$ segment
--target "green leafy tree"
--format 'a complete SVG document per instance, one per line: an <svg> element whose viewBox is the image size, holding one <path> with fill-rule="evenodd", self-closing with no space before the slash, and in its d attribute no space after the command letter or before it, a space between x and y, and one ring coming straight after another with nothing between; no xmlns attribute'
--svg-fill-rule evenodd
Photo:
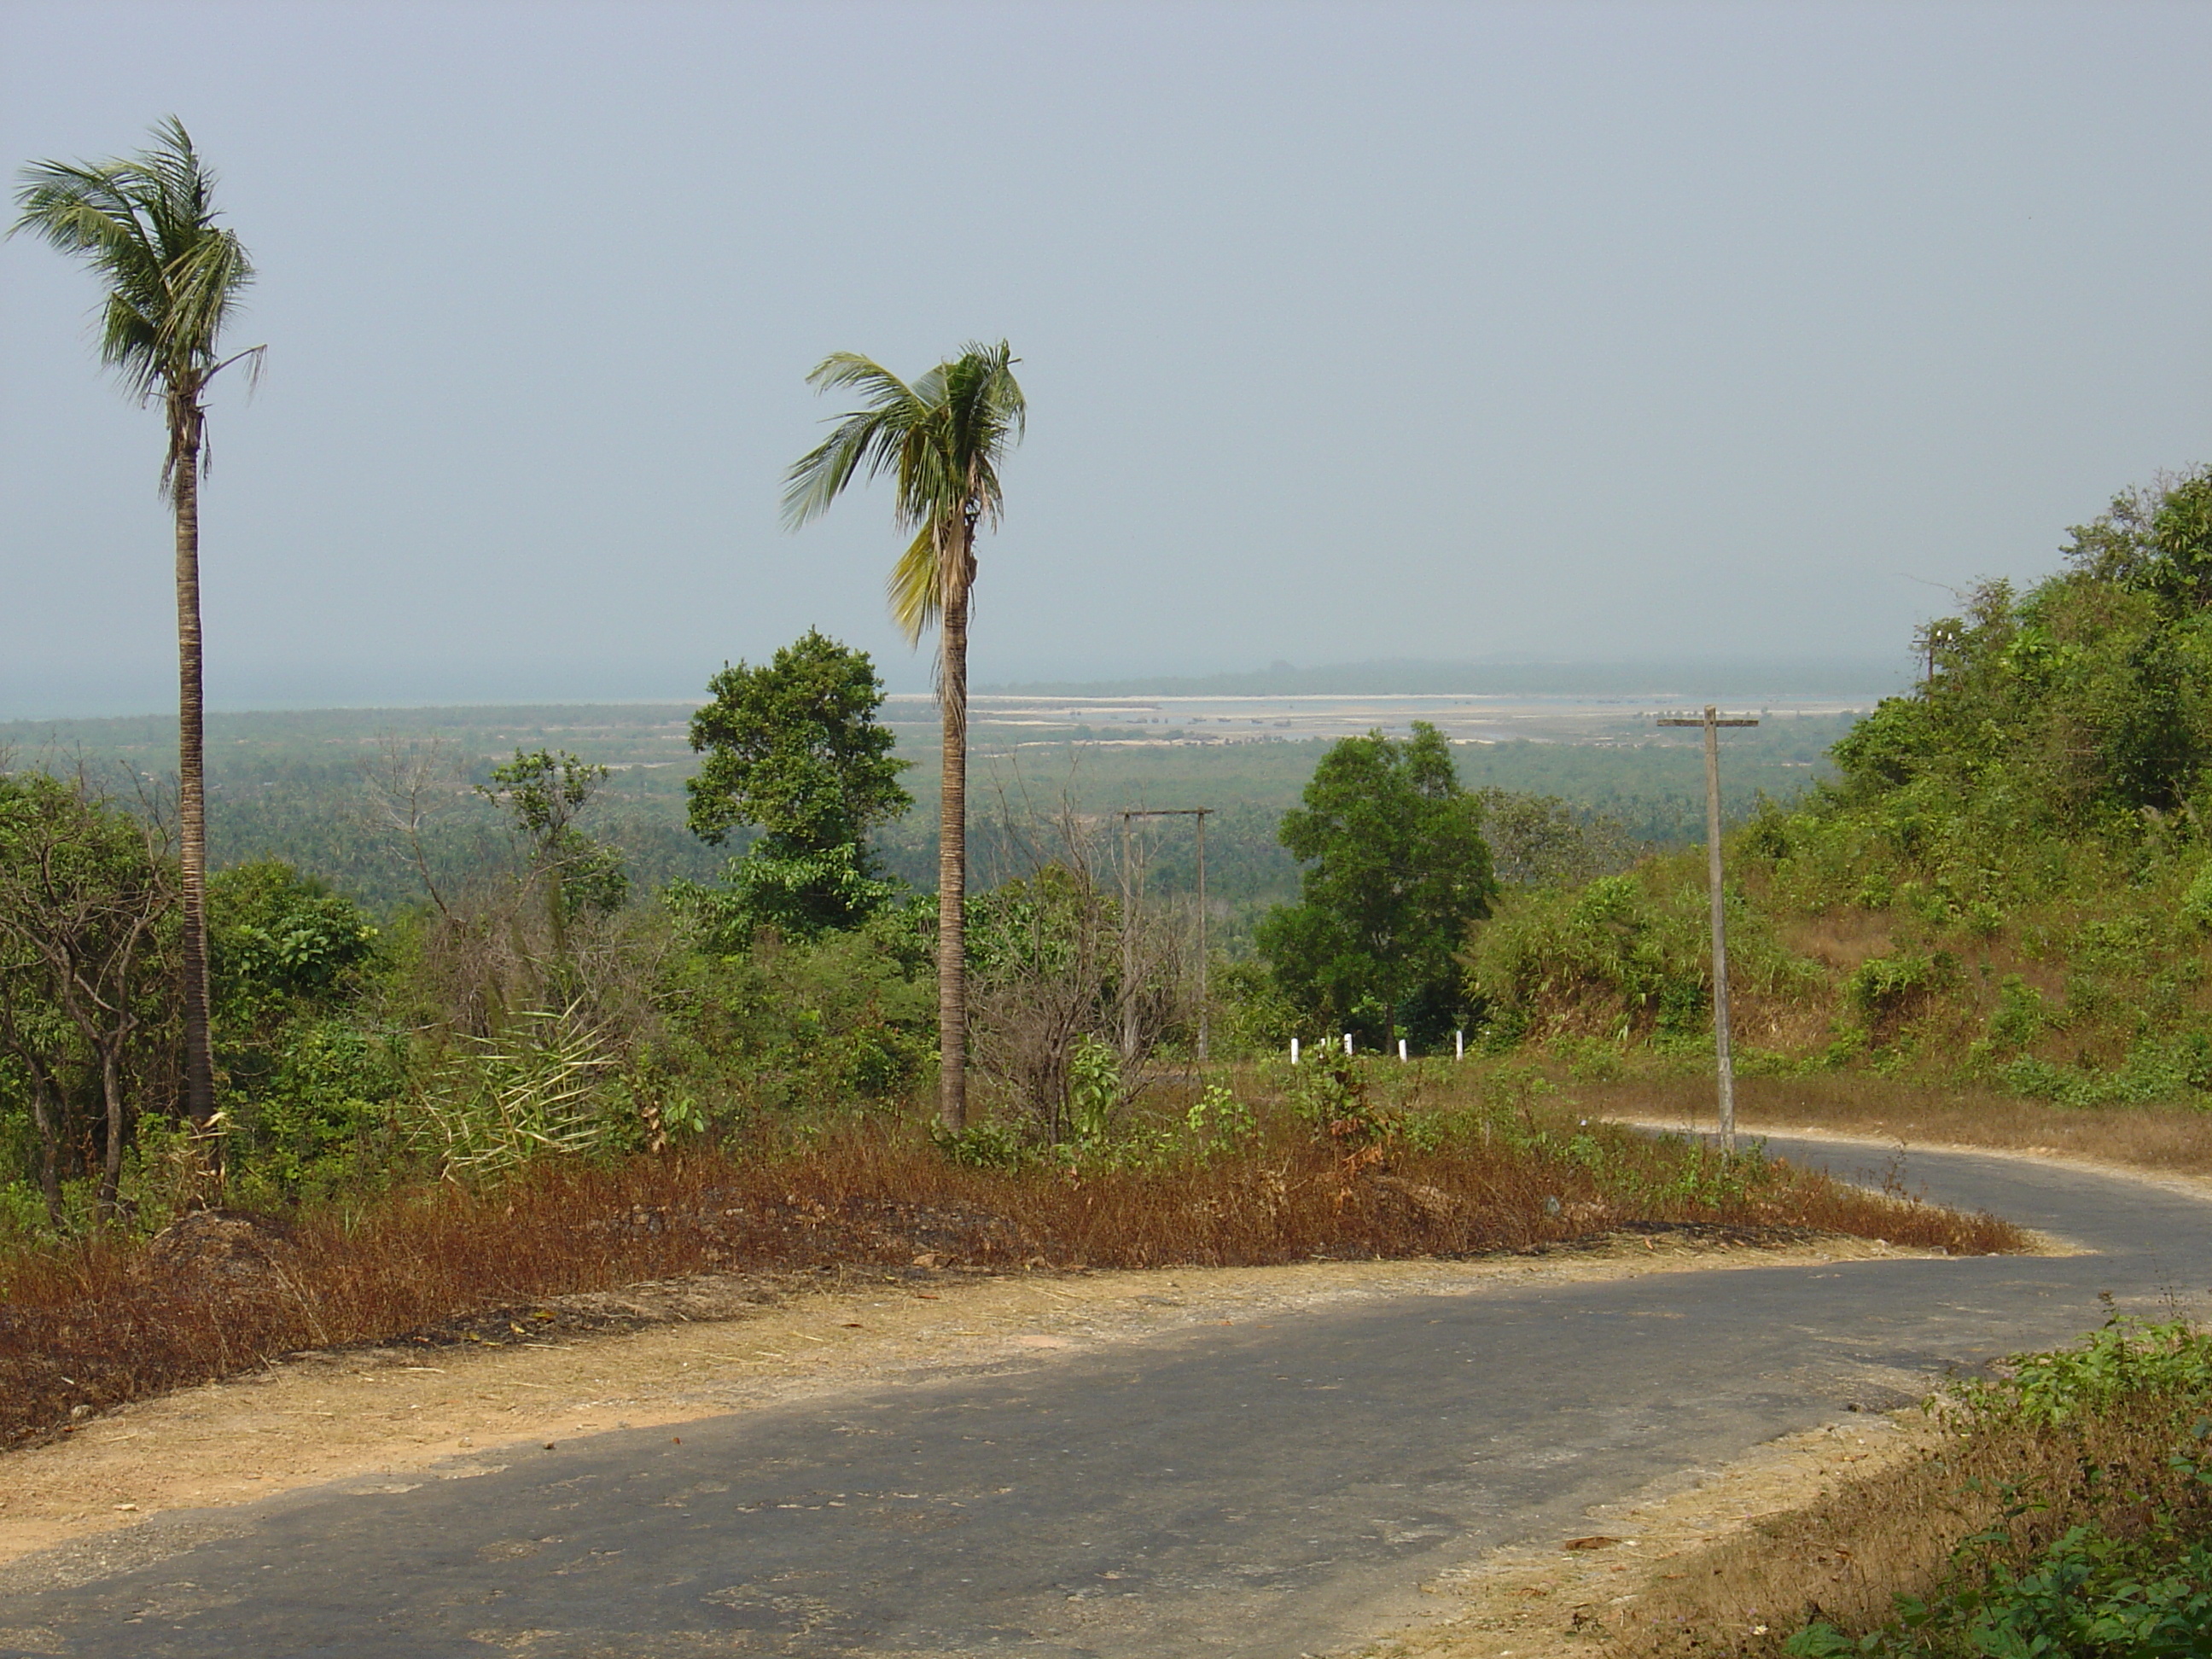
<svg viewBox="0 0 2212 1659"><path fill-rule="evenodd" d="M1861 808L1881 799L1917 852L1951 836L1962 814L1981 823L1969 840L2004 841L2028 830L2066 835L2093 824L2112 829L2191 807L2212 761L2212 466L2118 496L2105 516L2073 531L2067 569L2022 594L2003 581L1986 582L1970 593L1965 612L1921 629L1928 675L1911 696L1887 699L1834 748L1844 801Z"/></svg>
<svg viewBox="0 0 2212 1659"><path fill-rule="evenodd" d="M795 527L824 512L859 474L893 477L896 522L914 537L894 568L888 585L892 615L912 642L936 626L942 744L939 880L939 1117L954 1133L965 1128L968 1024L964 933L966 892L966 726L968 629L977 527L1002 511L1000 466L1025 427L1025 403L1004 341L994 347L972 343L908 384L868 359L844 352L825 358L808 378L819 392L857 388L865 406L837 418L831 435L791 467L784 503L787 518Z"/></svg>
<svg viewBox="0 0 2212 1659"><path fill-rule="evenodd" d="M2066 557L2074 568L2095 581L2155 595L2169 616L2181 616L2212 605L2212 465L2163 477L2150 485L2126 489L2114 497L2106 513L2091 524L2073 528Z"/></svg>
<svg viewBox="0 0 2212 1659"><path fill-rule="evenodd" d="M532 877L543 884L553 953L557 962L568 959L568 924L584 911L612 912L627 902L629 884L619 851L592 838L576 823L611 774L608 767L585 762L568 751L516 750L514 760L494 769L489 783L477 787L479 794L505 808L530 846Z"/></svg>
<svg viewBox="0 0 2212 1659"><path fill-rule="evenodd" d="M1327 1030L1346 1030L1388 1042L1402 1031L1425 1042L1449 1029L1458 993L1456 957L1470 923L1486 916L1498 889L1482 829L1482 803L1458 782L1448 741L1430 724L1415 721L1409 738L1397 742L1377 732L1338 742L1323 757L1304 791L1303 807L1284 817L1279 839L1302 865L1300 902L1273 910L1260 922L1256 939L1278 981L1305 1015Z"/></svg>
<svg viewBox="0 0 2212 1659"><path fill-rule="evenodd" d="M174 1079L166 986L173 982L162 921L173 900L174 875L153 823L90 791L83 783L36 773L0 774L0 1049L23 1083L40 1151L40 1182L52 1224L63 1225L62 1180L78 1172L94 1176L95 1217L103 1225L115 1215L123 1166L144 1095Z"/></svg>
<svg viewBox="0 0 2212 1659"><path fill-rule="evenodd" d="M352 900L276 859L262 859L216 872L209 884L210 943L216 1047L226 1094L227 1190L234 1202L294 1201L313 1193L330 1191L386 1166L390 1148L378 1144L404 1080L404 1040L375 1030L360 1005L376 955L377 931Z"/></svg>
<svg viewBox="0 0 2212 1659"><path fill-rule="evenodd" d="M684 880L671 882L664 891L667 904L692 927L704 947L720 956L742 952L764 927L788 939L805 940L860 925L896 900L902 884L871 873L857 848L846 845L816 853L781 855L763 853L757 842L746 856L731 860L721 883L713 885Z"/></svg>
<svg viewBox="0 0 2212 1659"><path fill-rule="evenodd" d="M264 858L219 872L210 881L210 963L218 1023L237 1036L249 1036L299 1004L328 1004L373 955L377 932L353 901L281 861Z"/></svg>
<svg viewBox="0 0 2212 1659"><path fill-rule="evenodd" d="M222 334L254 270L236 234L218 225L212 195L215 179L173 116L154 128L154 147L130 158L94 163L37 162L22 171L15 232L31 231L60 251L82 258L105 286L100 334L100 356L143 404L161 402L167 419L167 445L161 477L174 511L175 584L179 646L179 857L182 927L179 957L185 1039L185 1091L189 1115L204 1127L215 1113L205 913L206 866L198 512L199 480L207 456L205 392L216 374L243 358L258 367L261 348L223 357Z"/></svg>
<svg viewBox="0 0 2212 1659"><path fill-rule="evenodd" d="M866 842L870 830L900 816L912 803L897 780L908 763L893 757L894 735L877 722L884 693L869 657L811 630L764 665L726 667L709 681L710 699L690 721L690 745L707 757L688 785L690 827L702 841L720 845L738 825L758 826L763 834L729 872L732 886L745 914L801 936L855 925L890 896L896 885L879 879Z"/></svg>

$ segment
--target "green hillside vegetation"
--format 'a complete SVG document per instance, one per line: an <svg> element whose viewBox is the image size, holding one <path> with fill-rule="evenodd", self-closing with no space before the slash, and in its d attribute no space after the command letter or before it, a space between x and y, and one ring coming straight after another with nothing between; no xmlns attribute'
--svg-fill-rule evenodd
<svg viewBox="0 0 2212 1659"><path fill-rule="evenodd" d="M1986 1086L2074 1106L2204 1098L2212 1088L2212 993L2204 974L2212 902L2212 468L2121 495L2096 522L2072 531L2063 570L2021 592L2000 581L1976 587L1960 612L1921 630L1925 678L1911 694L1887 700L1833 748L1836 774L1795 804L1769 803L1728 836L1730 964L1744 1069L1757 1076L1848 1067ZM1494 1047L1530 1044L1595 1065L1692 1063L1710 1042L1703 860L1681 853L1581 884L1550 884L1510 895L1472 936L1468 988Z"/></svg>

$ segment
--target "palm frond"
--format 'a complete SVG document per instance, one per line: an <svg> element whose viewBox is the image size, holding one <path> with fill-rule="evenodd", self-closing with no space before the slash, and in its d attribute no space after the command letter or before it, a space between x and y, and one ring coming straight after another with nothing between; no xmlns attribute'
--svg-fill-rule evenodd
<svg viewBox="0 0 2212 1659"><path fill-rule="evenodd" d="M214 371L216 349L241 290L252 280L252 269L234 232L218 231L191 239L167 265L164 273L167 300L161 322L161 337L165 354L190 357L207 373Z"/></svg>
<svg viewBox="0 0 2212 1659"><path fill-rule="evenodd" d="M891 372L859 353L838 352L827 356L806 376L806 383L821 392L857 385L867 388L872 408L884 409L898 404L915 402L917 393Z"/></svg>
<svg viewBox="0 0 2212 1659"><path fill-rule="evenodd" d="M895 564L886 586L890 615L910 644L917 646L923 633L936 623L943 610L943 588L940 581L939 526L925 526Z"/></svg>
<svg viewBox="0 0 2212 1659"><path fill-rule="evenodd" d="M895 465L904 437L927 414L914 389L872 361L852 353L836 353L824 359L806 378L819 392L858 386L866 392L866 407L836 418L832 434L787 471L782 506L785 520L794 528L823 513L863 468L873 477Z"/></svg>

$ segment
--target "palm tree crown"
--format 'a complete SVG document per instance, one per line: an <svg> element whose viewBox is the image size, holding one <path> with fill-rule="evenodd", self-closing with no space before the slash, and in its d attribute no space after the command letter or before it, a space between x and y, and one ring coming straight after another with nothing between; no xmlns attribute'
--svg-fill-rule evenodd
<svg viewBox="0 0 2212 1659"><path fill-rule="evenodd" d="M217 226L211 201L215 174L200 159L185 127L173 116L154 128L155 146L134 157L97 163L38 162L25 168L16 200L21 212L10 234L31 231L63 252L81 257L106 286L100 312L100 354L143 404L159 398L171 405L171 447L165 477L173 470L185 444L201 434L198 401L210 380L228 364L218 356L223 329L255 273L237 233Z"/></svg>
<svg viewBox="0 0 2212 1659"><path fill-rule="evenodd" d="M896 522L918 533L895 566L888 584L892 616L912 644L940 620L949 601L963 596L974 576L973 532L979 524L997 521L1003 504L998 467L1005 453L1024 431L1026 410L1009 345L970 343L955 359L939 364L909 384L857 353L832 354L807 379L821 392L853 386L863 388L866 407L840 417L830 436L790 468L783 506L787 520L795 528L824 512L859 473L895 475Z"/></svg>

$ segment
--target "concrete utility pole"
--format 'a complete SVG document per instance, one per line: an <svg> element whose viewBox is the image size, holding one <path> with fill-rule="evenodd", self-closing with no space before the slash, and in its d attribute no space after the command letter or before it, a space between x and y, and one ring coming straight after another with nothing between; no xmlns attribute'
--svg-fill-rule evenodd
<svg viewBox="0 0 2212 1659"><path fill-rule="evenodd" d="M1133 987L1135 953L1133 863L1132 848L1132 814L1125 811L1121 816L1121 879L1122 902L1120 921L1122 960L1121 985L1121 1051L1125 1059L1133 1053L1136 1012Z"/></svg>
<svg viewBox="0 0 2212 1659"><path fill-rule="evenodd" d="M1717 728L1757 726L1757 719L1720 719L1715 706L1707 705L1700 718L1659 718L1659 726L1703 727L1707 806L1709 894L1711 937L1714 1024L1716 1042L1719 1133L1723 1152L1735 1151L1735 1108L1726 953Z"/></svg>
<svg viewBox="0 0 2212 1659"><path fill-rule="evenodd" d="M1122 842L1123 938L1125 1052L1133 1045L1131 1026L1134 1016L1127 987L1134 974L1133 896L1132 888L1132 820L1141 817L1194 817L1196 823L1196 896L1198 910L1199 1006L1196 1058L1202 1066L1209 1058L1210 1011L1206 891L1205 817L1218 809L1127 809L1121 811Z"/></svg>

